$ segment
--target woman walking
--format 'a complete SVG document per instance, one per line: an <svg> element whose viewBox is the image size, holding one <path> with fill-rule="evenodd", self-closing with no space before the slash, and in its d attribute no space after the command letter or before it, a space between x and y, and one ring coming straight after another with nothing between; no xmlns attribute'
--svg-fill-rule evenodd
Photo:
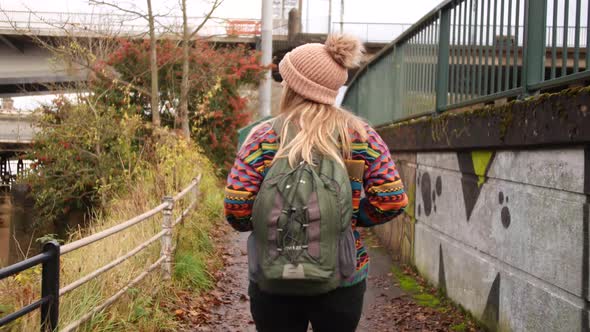
<svg viewBox="0 0 590 332"><path fill-rule="evenodd" d="M348 69L358 66L362 53L362 46L358 39L344 35L329 35L325 44L307 44L296 48L287 54L279 65L284 87L278 116L254 128L238 153L227 180L225 210L227 220L237 231L252 231L248 242L251 312L258 332L306 331L310 322L315 332L335 331L342 332L355 331L361 315L369 263L369 258L360 237L357 227L370 227L389 221L401 213L408 203L400 177L386 145L376 131L358 117L334 105L339 90L347 80Z"/></svg>

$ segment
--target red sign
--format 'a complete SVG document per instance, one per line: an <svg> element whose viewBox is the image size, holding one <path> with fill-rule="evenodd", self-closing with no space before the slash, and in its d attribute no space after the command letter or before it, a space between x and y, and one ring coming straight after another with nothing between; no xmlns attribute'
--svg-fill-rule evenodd
<svg viewBox="0 0 590 332"><path fill-rule="evenodd" d="M226 31L229 36L237 36L246 35L250 36L255 35L261 35L261 22L252 20L232 20L227 22Z"/></svg>

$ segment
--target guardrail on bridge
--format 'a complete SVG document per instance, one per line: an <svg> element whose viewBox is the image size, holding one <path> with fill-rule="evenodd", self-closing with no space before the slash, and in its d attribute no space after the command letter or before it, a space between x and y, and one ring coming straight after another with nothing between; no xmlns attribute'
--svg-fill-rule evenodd
<svg viewBox="0 0 590 332"><path fill-rule="evenodd" d="M147 35L149 29L148 22L142 17L132 14L111 13L103 12L92 13L72 12L55 12L6 10L0 12L0 30L51 36L60 36L65 33L83 36L126 36L130 37ZM213 17L208 20L202 28L199 35L208 37L221 36L252 36L253 29L236 29L235 22L245 22L246 26L260 24L260 19L242 18L223 18ZM156 29L158 35L181 35L182 27L182 17L173 15L157 16ZM197 27L205 17L188 16L189 27Z"/></svg>
<svg viewBox="0 0 590 332"><path fill-rule="evenodd" d="M331 31L336 32L340 32L354 35L360 38L364 42L368 42L389 43L392 39L396 38L406 30L412 26L412 24L406 23L387 23L365 22L332 22Z"/></svg>
<svg viewBox="0 0 590 332"><path fill-rule="evenodd" d="M544 90L590 80L590 71L587 64L590 60L590 53L586 52L590 39L588 28L590 24L590 6L588 0L579 0L575 2L567 0L447 0L405 31L356 74L351 82L342 104L378 125L493 101L498 99L523 97Z"/></svg>
<svg viewBox="0 0 590 332"><path fill-rule="evenodd" d="M142 214L110 228L73 242L61 246L55 241L51 241L44 244L42 253L10 266L0 269L0 280L8 277L38 265L42 265L41 299L24 307L17 311L0 318L0 327L4 326L17 319L37 309L41 309L41 331L55 331L59 323L59 298L124 262L157 241L161 241L161 256L146 269L109 298L78 319L59 330L63 332L73 331L97 313L103 310L115 302L129 289L144 279L147 275L158 267L162 267L162 277L166 280L171 278L174 245L172 241L172 229L181 222L196 207L201 174L191 182L191 184L173 197L165 196L161 204ZM124 255L114 260L83 277L65 286L60 289L60 257L71 252L118 233L142 222L158 214L163 213L162 230ZM190 198L190 205L173 221L173 212L174 204L187 196Z"/></svg>

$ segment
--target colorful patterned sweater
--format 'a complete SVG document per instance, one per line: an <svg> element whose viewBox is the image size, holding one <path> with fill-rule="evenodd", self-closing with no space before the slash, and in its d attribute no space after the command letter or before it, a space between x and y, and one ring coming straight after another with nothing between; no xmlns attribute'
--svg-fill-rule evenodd
<svg viewBox="0 0 590 332"><path fill-rule="evenodd" d="M356 241L357 257L357 268L352 277L345 281L344 286L353 285L365 279L368 273L369 258L356 227L369 227L384 223L401 214L408 202L401 179L389 152L388 148L379 135L367 125L368 137L363 141L357 133L351 133L352 143L352 158L346 162L352 188L352 198L353 210L352 225ZM261 184L279 146L277 133L273 130L270 123L257 129L239 151L233 166L228 176L224 202L226 219L234 229L244 232L252 230L251 217L253 204ZM361 193L363 188L366 196L361 199Z"/></svg>

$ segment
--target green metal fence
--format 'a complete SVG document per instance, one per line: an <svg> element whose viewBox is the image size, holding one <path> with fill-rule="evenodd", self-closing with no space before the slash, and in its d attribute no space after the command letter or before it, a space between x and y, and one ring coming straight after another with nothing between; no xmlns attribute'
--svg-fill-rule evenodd
<svg viewBox="0 0 590 332"><path fill-rule="evenodd" d="M492 101L497 99L527 96L544 89L554 88L590 79L590 72L586 65L590 57L585 47L590 43L590 9L589 0L449 0L441 4L382 50L373 60L360 70L351 82L343 101L344 106L367 118L376 126L428 114Z"/></svg>

